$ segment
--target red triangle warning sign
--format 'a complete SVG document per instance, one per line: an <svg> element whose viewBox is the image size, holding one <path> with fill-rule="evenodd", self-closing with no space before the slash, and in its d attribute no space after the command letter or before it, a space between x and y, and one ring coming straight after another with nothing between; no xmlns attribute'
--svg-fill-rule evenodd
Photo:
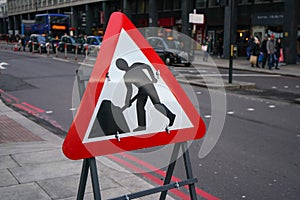
<svg viewBox="0 0 300 200"><path fill-rule="evenodd" d="M107 28L96 62L80 104L62 147L65 155L71 159L81 159L109 154L146 148L202 138L206 131L204 123L197 111L179 84L160 58L139 31L130 21L125 15L119 12L116 12L111 15Z"/></svg>

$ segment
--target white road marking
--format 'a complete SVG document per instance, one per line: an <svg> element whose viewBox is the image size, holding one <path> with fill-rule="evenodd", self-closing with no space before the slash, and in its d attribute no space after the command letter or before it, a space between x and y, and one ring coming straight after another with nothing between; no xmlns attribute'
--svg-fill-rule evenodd
<svg viewBox="0 0 300 200"><path fill-rule="evenodd" d="M267 107L271 108L275 108L277 106L274 105L270 105Z"/></svg>
<svg viewBox="0 0 300 200"><path fill-rule="evenodd" d="M5 62L1 62L0 65L0 69L3 70L7 68L2 65L7 65L9 64Z"/></svg>
<svg viewBox="0 0 300 200"><path fill-rule="evenodd" d="M54 112L50 110L49 111L45 111L46 114L52 114Z"/></svg>
<svg viewBox="0 0 300 200"><path fill-rule="evenodd" d="M246 110L250 111L254 111L256 109L253 108L249 108Z"/></svg>
<svg viewBox="0 0 300 200"><path fill-rule="evenodd" d="M228 111L227 114L229 115L233 115L234 113L234 111Z"/></svg>
<svg viewBox="0 0 300 200"><path fill-rule="evenodd" d="M211 118L211 115L204 115L204 118Z"/></svg>

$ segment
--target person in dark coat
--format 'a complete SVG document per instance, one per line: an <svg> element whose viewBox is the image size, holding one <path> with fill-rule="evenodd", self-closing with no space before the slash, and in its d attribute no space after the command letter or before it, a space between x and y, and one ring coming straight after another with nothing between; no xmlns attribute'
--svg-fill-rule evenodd
<svg viewBox="0 0 300 200"><path fill-rule="evenodd" d="M254 37L254 42L252 44L252 48L251 55L256 56L257 60L256 58L255 66L258 68L259 68L258 59L259 54L260 56L260 42L258 38L256 37ZM254 67L254 65L255 64L251 63L251 67Z"/></svg>
<svg viewBox="0 0 300 200"><path fill-rule="evenodd" d="M261 67L264 68L265 68L266 63L268 59L268 55L267 46L268 37L265 37L263 41L262 42L261 46L261 50L263 54L262 64Z"/></svg>
<svg viewBox="0 0 300 200"><path fill-rule="evenodd" d="M279 65L279 60L281 52L282 45L281 44L281 40L279 37L276 42L275 50L276 48L275 53L276 58L275 61L275 69L278 69L279 71L278 63Z"/></svg>

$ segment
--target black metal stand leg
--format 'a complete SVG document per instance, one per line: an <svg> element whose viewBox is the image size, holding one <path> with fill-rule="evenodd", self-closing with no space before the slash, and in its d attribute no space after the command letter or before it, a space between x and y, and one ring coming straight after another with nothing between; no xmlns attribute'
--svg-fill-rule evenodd
<svg viewBox="0 0 300 200"><path fill-rule="evenodd" d="M83 200L86 186L87 179L89 167L89 163L88 159L84 159L83 162L81 175L80 180L78 191L77 198L77 200Z"/></svg>
<svg viewBox="0 0 300 200"><path fill-rule="evenodd" d="M179 150L181 145L180 143L176 143L173 150L171 158L167 171L166 176L164 181L164 185L166 185L170 183L173 173L176 163L177 157L179 153ZM160 200L165 200L167 195L167 192L169 191L163 191L160 196Z"/></svg>
<svg viewBox="0 0 300 200"><path fill-rule="evenodd" d="M101 196L99 184L97 169L95 157L92 158L84 159L82 167L82 169L79 186L77 197L77 200L83 200L84 197L87 180L88 172L90 168L91 173L92 185L93 189L94 197L95 200L101 200Z"/></svg>
<svg viewBox="0 0 300 200"><path fill-rule="evenodd" d="M97 169L95 158L93 157L94 158L89 158L90 171L91 171L92 184L94 195L94 199L97 200L101 200L100 188L99 183Z"/></svg>
<svg viewBox="0 0 300 200"><path fill-rule="evenodd" d="M182 147L184 162L186 170L187 179L189 179L193 178L193 176L191 164L189 153L187 146L187 144L185 141L183 144L182 142ZM192 200L197 200L197 197L195 188L195 184L193 183L191 184L189 184L189 186L190 196Z"/></svg>

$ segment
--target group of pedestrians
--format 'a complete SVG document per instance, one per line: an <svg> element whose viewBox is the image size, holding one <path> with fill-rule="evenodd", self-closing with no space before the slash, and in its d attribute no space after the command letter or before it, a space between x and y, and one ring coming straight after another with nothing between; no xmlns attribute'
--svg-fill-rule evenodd
<svg viewBox="0 0 300 200"><path fill-rule="evenodd" d="M267 64L269 70L272 70L275 66L275 69L279 70L279 63L280 59L281 61L283 60L282 55L283 57L282 50L281 40L279 37L276 41L274 36L273 34L270 36L266 36L262 42L260 41L258 37L255 36L254 38L249 41L249 57L251 65L251 67L265 68L266 64Z"/></svg>

